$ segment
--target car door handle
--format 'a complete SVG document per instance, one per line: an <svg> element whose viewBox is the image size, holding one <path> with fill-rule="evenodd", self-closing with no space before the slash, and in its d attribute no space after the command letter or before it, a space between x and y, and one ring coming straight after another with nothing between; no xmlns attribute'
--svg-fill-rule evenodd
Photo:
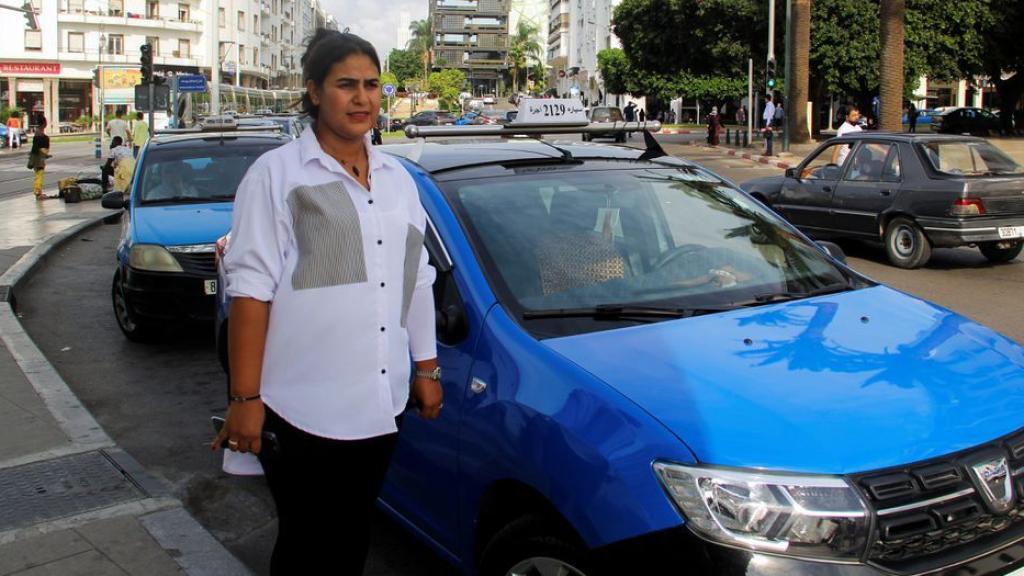
<svg viewBox="0 0 1024 576"><path fill-rule="evenodd" d="M470 387L473 393L479 394L486 390L488 383L478 378L473 378Z"/></svg>
<svg viewBox="0 0 1024 576"><path fill-rule="evenodd" d="M892 194L892 190L886 189L884 189L879 192L881 196L889 196Z"/></svg>
<svg viewBox="0 0 1024 576"><path fill-rule="evenodd" d="M832 187L830 186L823 186L822 188L823 192L824 192L828 193L832 191Z"/></svg>

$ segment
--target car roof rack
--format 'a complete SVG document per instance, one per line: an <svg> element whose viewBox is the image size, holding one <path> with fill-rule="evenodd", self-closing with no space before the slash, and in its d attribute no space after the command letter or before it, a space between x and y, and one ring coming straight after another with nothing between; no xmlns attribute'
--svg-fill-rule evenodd
<svg viewBox="0 0 1024 576"><path fill-rule="evenodd" d="M270 120L260 124L240 124L237 116L233 114L205 117L195 126L184 128L179 128L156 130L154 134L190 134L236 132L283 132L283 126ZM242 120L248 120L244 116Z"/></svg>

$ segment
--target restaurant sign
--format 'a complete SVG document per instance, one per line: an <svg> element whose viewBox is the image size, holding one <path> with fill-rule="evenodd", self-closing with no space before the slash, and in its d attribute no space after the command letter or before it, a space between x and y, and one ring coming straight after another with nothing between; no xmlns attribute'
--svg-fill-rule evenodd
<svg viewBox="0 0 1024 576"><path fill-rule="evenodd" d="M24 74L31 75L59 75L61 71L61 63L33 62L0 62L0 74L15 74L20 75Z"/></svg>

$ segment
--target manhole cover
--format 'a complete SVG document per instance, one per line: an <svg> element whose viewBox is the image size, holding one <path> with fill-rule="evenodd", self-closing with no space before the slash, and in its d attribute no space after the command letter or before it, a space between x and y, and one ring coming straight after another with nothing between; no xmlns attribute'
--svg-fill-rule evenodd
<svg viewBox="0 0 1024 576"><path fill-rule="evenodd" d="M89 452L15 467L0 471L0 531L23 527L46 521L62 518L147 497L127 475L101 452Z"/></svg>

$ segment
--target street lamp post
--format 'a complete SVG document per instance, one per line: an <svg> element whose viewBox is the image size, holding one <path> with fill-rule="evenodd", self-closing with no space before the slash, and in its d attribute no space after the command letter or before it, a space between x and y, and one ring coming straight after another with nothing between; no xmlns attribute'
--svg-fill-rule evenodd
<svg viewBox="0 0 1024 576"><path fill-rule="evenodd" d="M103 61L103 54L105 50L106 40L106 35L101 33L99 38L97 71L99 95L98 99L100 120L99 131L95 141L95 156L97 159L102 157L102 143L105 130L105 111Z"/></svg>

